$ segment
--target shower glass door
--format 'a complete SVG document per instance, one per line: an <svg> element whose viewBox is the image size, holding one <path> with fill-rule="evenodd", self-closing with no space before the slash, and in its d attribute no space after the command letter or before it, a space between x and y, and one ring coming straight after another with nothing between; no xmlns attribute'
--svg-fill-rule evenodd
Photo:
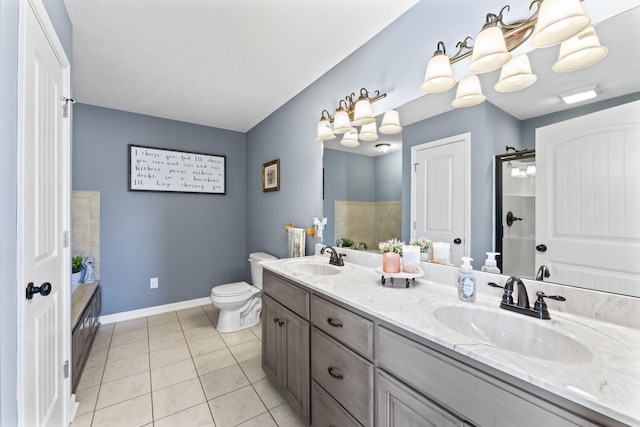
<svg viewBox="0 0 640 427"><path fill-rule="evenodd" d="M496 209L495 240L495 251L501 253L497 258L498 266L504 275L514 275L520 277L535 277L535 187L536 181L535 150L523 150L495 156Z"/></svg>

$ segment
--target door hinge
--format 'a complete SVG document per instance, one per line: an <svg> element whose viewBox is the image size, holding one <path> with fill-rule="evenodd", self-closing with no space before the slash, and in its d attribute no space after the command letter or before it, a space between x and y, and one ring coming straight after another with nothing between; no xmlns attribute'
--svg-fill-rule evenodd
<svg viewBox="0 0 640 427"><path fill-rule="evenodd" d="M64 379L69 378L69 362L67 359L64 363L63 367Z"/></svg>
<svg viewBox="0 0 640 427"><path fill-rule="evenodd" d="M63 247L65 248L69 247L70 243L70 235L69 231L64 231L63 236Z"/></svg>
<svg viewBox="0 0 640 427"><path fill-rule="evenodd" d="M419 163L414 163L414 172L418 173L417 172L417 170Z"/></svg>
<svg viewBox="0 0 640 427"><path fill-rule="evenodd" d="M417 226L417 222L415 220L413 223L413 229L415 230Z"/></svg>
<svg viewBox="0 0 640 427"><path fill-rule="evenodd" d="M74 104L76 101L74 99L65 97L66 96L61 96L60 98L63 102L64 100L63 111L63 117L67 118L68 116L69 118L69 103Z"/></svg>

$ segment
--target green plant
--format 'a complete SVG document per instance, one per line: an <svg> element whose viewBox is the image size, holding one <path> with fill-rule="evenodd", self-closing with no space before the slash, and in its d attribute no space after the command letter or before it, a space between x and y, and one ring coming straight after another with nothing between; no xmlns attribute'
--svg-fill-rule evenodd
<svg viewBox="0 0 640 427"><path fill-rule="evenodd" d="M379 249L381 253L393 252L402 255L402 250L405 243L404 241L400 241L396 239L392 239L387 241L379 243Z"/></svg>
<svg viewBox="0 0 640 427"><path fill-rule="evenodd" d="M414 245L420 247L421 252L427 252L430 247L431 249L432 245L432 244L431 240L422 237L418 239L410 241L410 245Z"/></svg>
<svg viewBox="0 0 640 427"><path fill-rule="evenodd" d="M76 255L72 257L71 263L72 273L77 273L81 271L83 267L83 259L81 255Z"/></svg>
<svg viewBox="0 0 640 427"><path fill-rule="evenodd" d="M352 247L355 243L354 241L348 238L344 237L342 239L343 244L341 245L344 247Z"/></svg>

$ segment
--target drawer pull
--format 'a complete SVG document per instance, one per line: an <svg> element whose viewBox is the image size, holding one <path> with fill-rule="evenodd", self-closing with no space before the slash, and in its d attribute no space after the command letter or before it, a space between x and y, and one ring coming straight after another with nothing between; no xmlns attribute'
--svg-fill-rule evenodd
<svg viewBox="0 0 640 427"><path fill-rule="evenodd" d="M279 318L274 318L273 321L274 323L278 323L279 322Z"/></svg>
<svg viewBox="0 0 640 427"><path fill-rule="evenodd" d="M334 378L340 380L341 380L345 377L343 375L334 373L334 369L333 367L329 367L328 370L329 375Z"/></svg>
<svg viewBox="0 0 640 427"><path fill-rule="evenodd" d="M341 323L335 322L332 318L328 318L327 321L327 323L333 327L340 328L344 327L343 326Z"/></svg>

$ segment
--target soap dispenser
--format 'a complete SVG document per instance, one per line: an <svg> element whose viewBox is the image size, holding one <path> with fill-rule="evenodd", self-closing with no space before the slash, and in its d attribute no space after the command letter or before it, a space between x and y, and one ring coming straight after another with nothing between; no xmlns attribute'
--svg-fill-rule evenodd
<svg viewBox="0 0 640 427"><path fill-rule="evenodd" d="M460 269L458 283L458 296L460 300L464 301L471 302L475 301L476 297L476 280L470 263L473 259L469 257L462 257L463 263Z"/></svg>
<svg viewBox="0 0 640 427"><path fill-rule="evenodd" d="M485 272L492 273L500 274L501 272L497 265L495 258L496 255L500 255L500 253L494 252L486 252L487 258L484 265L482 266L481 271Z"/></svg>

